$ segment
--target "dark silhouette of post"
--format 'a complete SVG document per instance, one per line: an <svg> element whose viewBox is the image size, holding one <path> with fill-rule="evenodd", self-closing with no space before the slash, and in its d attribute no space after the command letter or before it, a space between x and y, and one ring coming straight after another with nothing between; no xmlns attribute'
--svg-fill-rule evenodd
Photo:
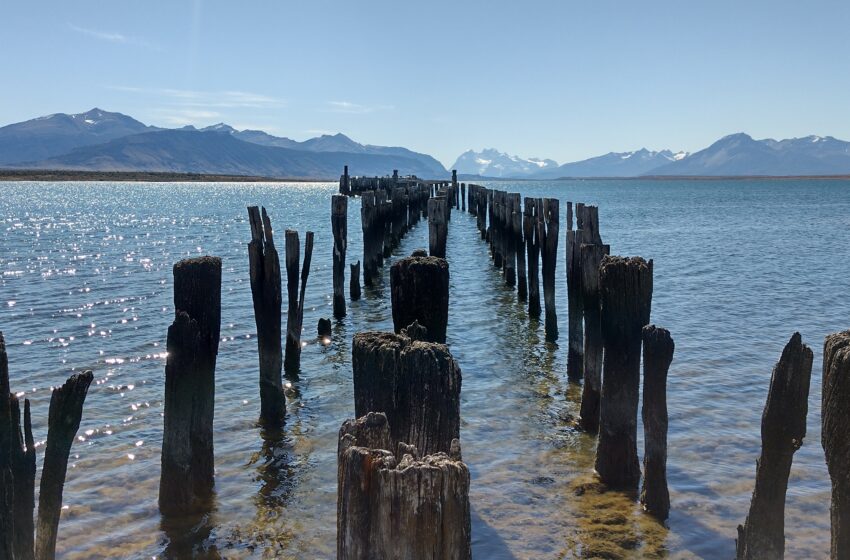
<svg viewBox="0 0 850 560"><path fill-rule="evenodd" d="M784 558L784 524L785 498L794 453L802 445L806 432L806 421L813 354L810 348L803 344L799 333L795 333L785 347L779 361L773 369L767 400L761 422L762 449L757 465L755 486L749 512L744 525L739 525L736 547L738 560L754 560L764 558Z"/></svg>
<svg viewBox="0 0 850 560"><path fill-rule="evenodd" d="M538 234L540 241L540 249L542 253L542 277L544 296L545 320L545 336L547 341L555 341L558 337L558 331L555 296L555 278L559 229L559 200L545 198L538 202L538 209L540 213L537 224Z"/></svg>
<svg viewBox="0 0 850 560"><path fill-rule="evenodd" d="M282 362L281 323L281 313L282 301L280 265L277 251L274 244L272 227L265 208L260 211L256 206L248 208L252 239L248 244L250 279L257 332L258 349L259 353L260 423L271 428L280 427L284 423L286 411L286 402L281 379Z"/></svg>
<svg viewBox="0 0 850 560"><path fill-rule="evenodd" d="M602 260L609 252L609 245L592 245L582 244L580 249L582 282L581 280L584 320L584 337L583 366L584 380L581 405L580 420L581 428L590 433L597 433L599 424L599 410L602 384L603 348L601 329L601 323L599 291L599 266ZM570 329L571 336L574 331Z"/></svg>
<svg viewBox="0 0 850 560"><path fill-rule="evenodd" d="M404 328L416 321L427 329L429 341L445 343L448 317L449 295L449 265L445 259L434 257L415 257L411 256L400 260L393 264L390 271L390 279L393 323L395 332L399 333Z"/></svg>
<svg viewBox="0 0 850 560"><path fill-rule="evenodd" d="M446 211L447 199L443 196L439 196L428 200L429 230L429 254L434 257L445 258L446 253L447 233Z"/></svg>
<svg viewBox="0 0 850 560"><path fill-rule="evenodd" d="M350 264L350 279L349 283L350 297L352 301L356 301L360 299L361 295L360 276L360 261L355 262L357 263Z"/></svg>
<svg viewBox="0 0 850 560"><path fill-rule="evenodd" d="M566 262L567 267L568 317L568 347L567 372L570 380L580 380L584 375L584 336L583 327L584 303L584 292L582 287L583 271L582 255L583 239L583 230L568 230L566 237L567 241Z"/></svg>
<svg viewBox="0 0 850 560"><path fill-rule="evenodd" d="M640 500L646 510L661 520L667 519L670 507L669 494L666 477L667 442L668 420L666 396L666 383L669 367L672 361L674 350L674 342L666 329L650 325L643 328L642 334L643 340L644 383L642 416L645 437L644 476Z"/></svg>
<svg viewBox="0 0 850 560"><path fill-rule="evenodd" d="M615 488L636 488L640 478L640 467L637 454L637 415L639 392L642 328L649 323L652 292L652 262L636 257L627 258L606 256L601 262L599 276L601 311L601 328L604 353L599 435L595 467L603 483Z"/></svg>
<svg viewBox="0 0 850 560"><path fill-rule="evenodd" d="M305 254L300 276L300 292L299 288L299 274L300 244L297 230L286 230L286 259L288 302L287 329L284 364L285 371L289 373L297 373L300 367L301 347L301 337L305 292L311 263L314 239L314 234L310 231L306 232L305 245Z"/></svg>
<svg viewBox="0 0 850 560"><path fill-rule="evenodd" d="M331 218L334 243L332 259L333 271L333 314L338 319L346 316L345 289L345 271L347 240L347 197L335 194L332 198L332 207Z"/></svg>
<svg viewBox="0 0 850 560"><path fill-rule="evenodd" d="M526 197L524 203L523 228L527 254L528 309L529 317L539 319L541 312L539 289L539 241L537 223L537 204L535 199Z"/></svg>
<svg viewBox="0 0 850 560"><path fill-rule="evenodd" d="M65 478L70 450L80 424L83 406L93 375L90 370L71 376L61 387L53 390L49 409L48 434L40 485L35 556L38 560L54 558Z"/></svg>
<svg viewBox="0 0 850 560"><path fill-rule="evenodd" d="M826 461L832 484L832 496L830 508L831 526L831 537L830 558L837 559L850 558L850 471L848 467L850 463L850 395L850 330L827 336L824 345L823 360L822 407L822 445L825 451Z"/></svg>
<svg viewBox="0 0 850 560"><path fill-rule="evenodd" d="M221 258L207 256L179 261L173 267L174 283L175 318L168 330L165 375L164 425L159 493L159 509L166 516L202 512L209 508L214 486L213 425L215 389L215 367L219 342L221 309Z"/></svg>

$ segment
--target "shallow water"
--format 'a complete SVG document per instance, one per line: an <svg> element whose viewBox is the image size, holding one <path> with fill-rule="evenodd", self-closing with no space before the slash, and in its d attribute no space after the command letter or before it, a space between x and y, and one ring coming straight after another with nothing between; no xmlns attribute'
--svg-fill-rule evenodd
<svg viewBox="0 0 850 560"><path fill-rule="evenodd" d="M186 556L331 558L335 555L336 435L340 422L354 414L349 344L355 331L392 328L386 265L382 284L350 304L347 318L335 324L331 345L314 339L317 319L331 316L330 184L256 184L0 183L0 328L7 339L12 387L32 401L35 438L44 441L51 385L60 385L74 370L95 370L66 481L58 551L67 558ZM560 197L563 229L566 200L599 204L601 234L614 253L655 259L652 321L670 328L677 346L667 385L670 420L668 473L673 511L665 527L640 512L631 496L598 492L590 485L595 441L571 428L582 388L566 381L566 297L563 231L557 268L558 345L544 343L542 325L529 319L492 265L470 214L453 213L447 247L452 276L448 341L463 370L461 441L472 476L473 553L476 558L671 557L729 558L734 555L735 528L747 514L759 444L759 425L772 367L795 329L815 351L806 441L794 460L785 512L788 557L825 557L829 539L829 482L820 445L820 371L823 336L849 327L850 181L560 181L493 185L527 195ZM214 254L223 258L221 341L216 374L216 509L212 514L177 527L162 527L157 508L165 336L173 315L171 265L182 257ZM293 382L284 437L266 440L255 425L259 409L256 341L247 266L248 204L265 204L277 231L314 229L317 238L307 292L302 375ZM359 199L350 200L348 262L362 258ZM423 221L405 237L393 260L427 244L427 224Z"/></svg>

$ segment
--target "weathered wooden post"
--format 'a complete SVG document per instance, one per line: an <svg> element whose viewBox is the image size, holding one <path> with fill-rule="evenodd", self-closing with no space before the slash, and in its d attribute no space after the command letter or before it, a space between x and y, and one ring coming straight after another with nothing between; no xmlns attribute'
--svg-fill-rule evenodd
<svg viewBox="0 0 850 560"><path fill-rule="evenodd" d="M459 460L440 453L419 458L417 450L403 444L399 446L405 453L397 459L391 451L368 446L369 438L380 432L380 427L354 428L354 433L344 432L345 426L340 432L338 460L337 545L337 560L362 560L400 558L411 559L471 560L471 529L469 500L468 496L470 479L468 468Z"/></svg>
<svg viewBox="0 0 850 560"><path fill-rule="evenodd" d="M285 371L289 373L296 373L300 367L301 345L301 334L303 322L303 311L307 280L309 275L313 248L314 234L310 231L306 232L304 261L300 277L300 294L299 290L299 273L300 246L298 232L293 230L286 230L285 237L288 301L287 330L284 364Z"/></svg>
<svg viewBox="0 0 850 560"><path fill-rule="evenodd" d="M583 366L584 380L580 413L582 429L590 433L597 433L599 425L599 409L601 393L603 348L601 329L599 290L599 266L604 256L609 255L609 246L581 244L580 249L582 278L581 282L584 314L584 339Z"/></svg>
<svg viewBox="0 0 850 560"><path fill-rule="evenodd" d="M460 196L462 204L462 210L465 211L467 210L467 204L466 185L465 183L461 183L461 187Z"/></svg>
<svg viewBox="0 0 850 560"><path fill-rule="evenodd" d="M525 245L523 237L523 213L520 207L519 196L517 193L512 216L512 229L517 267L517 282L518 298L520 302L525 302L528 296L528 292L526 266Z"/></svg>
<svg viewBox="0 0 850 560"><path fill-rule="evenodd" d="M599 436L595 466L603 483L615 488L637 487L640 478L640 467L637 454L637 416L642 335L642 328L649 323L652 292L652 262L636 257L627 258L606 256L602 260L599 271L601 311L601 328L604 354Z"/></svg>
<svg viewBox="0 0 850 560"><path fill-rule="evenodd" d="M347 242L347 197L335 194L332 198L332 230L334 239L332 260L333 272L333 314L338 320L346 315L346 307L344 291L345 277L345 269Z"/></svg>
<svg viewBox="0 0 850 560"><path fill-rule="evenodd" d="M355 262L357 263L350 264L350 279L349 283L350 297L352 301L356 301L360 299L361 295L360 276L360 261Z"/></svg>
<svg viewBox="0 0 850 560"><path fill-rule="evenodd" d="M378 275L378 253L381 249L376 246L376 230L379 226L378 221L378 207L375 191L366 191L361 194L361 221L363 233L363 281L365 286L372 286L374 281Z"/></svg>
<svg viewBox="0 0 850 560"><path fill-rule="evenodd" d="M503 271L506 285L512 288L516 285L516 276L517 250L513 228L514 215L519 208L519 195L514 196L514 193L506 193L505 202L503 209L502 223L503 229L502 236L504 244L504 262Z"/></svg>
<svg viewBox="0 0 850 560"><path fill-rule="evenodd" d="M71 376L61 387L53 390L49 409L48 434L40 485L35 557L40 560L54 558L65 478L70 450L80 424L83 406L93 375L90 370Z"/></svg>
<svg viewBox="0 0 850 560"><path fill-rule="evenodd" d="M803 344L799 333L795 333L785 347L779 361L773 371L761 425L762 446L760 458L757 462L755 486L749 512L744 525L738 525L737 560L752 560L764 558L784 558L784 526L785 499L793 456L802 444L806 433L806 417L813 356L812 350ZM648 358L645 345L644 362ZM672 340L669 344L672 355ZM649 370L645 366L645 375ZM666 427L666 409L664 421Z"/></svg>
<svg viewBox="0 0 850 560"><path fill-rule="evenodd" d="M539 239L537 231L537 204L535 199L526 197L524 203L523 228L527 254L527 264L528 270L527 274L528 290L528 312L530 317L536 319L540 318L541 310L539 292Z"/></svg>
<svg viewBox="0 0 850 560"><path fill-rule="evenodd" d="M449 265L445 259L430 256L428 257L409 257L401 259L391 266L390 275L392 310L394 330L398 333L416 320L428 330L428 340L445 344L448 317L449 295Z"/></svg>
<svg viewBox="0 0 850 560"><path fill-rule="evenodd" d="M213 424L215 388L214 378L220 331L221 301L221 258L207 256L179 261L173 267L174 283L175 318L168 330L165 374L164 427L161 461L162 465L159 492L159 509L165 515L178 515L203 511L208 508L214 484Z"/></svg>
<svg viewBox="0 0 850 560"><path fill-rule="evenodd" d="M666 397L666 385L667 375L674 351L674 343L668 330L650 324L642 329L643 347L644 383L642 417L645 435L644 476L640 500L646 510L661 520L667 519L670 506L666 475L668 419Z"/></svg>
<svg viewBox="0 0 850 560"><path fill-rule="evenodd" d="M429 249L430 255L434 257L445 258L446 254L447 232L446 212L445 208L448 200L443 196L433 198L429 199L428 204L429 226Z"/></svg>
<svg viewBox="0 0 850 560"><path fill-rule="evenodd" d="M825 451L826 461L832 484L832 496L830 508L831 526L831 536L830 559L850 559L850 471L848 467L850 463L850 406L850 330L827 336L824 343L823 360L822 404L822 445Z"/></svg>
<svg viewBox="0 0 850 560"><path fill-rule="evenodd" d="M257 332L259 356L259 382L261 406L260 423L269 427L281 427L285 419L286 402L281 379L282 359L281 332L281 313L282 301L280 267L278 254L274 244L272 226L264 207L261 212L256 206L248 207L252 239L248 244L250 279ZM345 195L336 195L346 200Z"/></svg>
<svg viewBox="0 0 850 560"><path fill-rule="evenodd" d="M555 294L555 278L559 229L559 200L545 198L537 204L540 211L538 218L538 232L540 239L540 249L542 253L542 279L544 294L545 320L545 336L547 341L554 342L558 337L558 331Z"/></svg>
<svg viewBox="0 0 850 560"><path fill-rule="evenodd" d="M584 291L582 287L583 272L582 249L585 243L583 237L584 229L567 230L567 259L568 317L568 350L567 371L569 379L574 380L580 379L585 375L584 368L584 337L582 321L584 310Z"/></svg>
<svg viewBox="0 0 850 560"><path fill-rule="evenodd" d="M460 412L461 370L445 345L413 340L404 335L379 332L357 333L354 338L352 354L355 412L358 417L375 411L385 413L389 423L393 450L400 441L413 445L423 453L450 452L452 440L459 438Z"/></svg>
<svg viewBox="0 0 850 560"><path fill-rule="evenodd" d="M350 181L348 169L348 165L345 165L343 174L340 179L339 193L346 196L350 196L351 192L350 185Z"/></svg>

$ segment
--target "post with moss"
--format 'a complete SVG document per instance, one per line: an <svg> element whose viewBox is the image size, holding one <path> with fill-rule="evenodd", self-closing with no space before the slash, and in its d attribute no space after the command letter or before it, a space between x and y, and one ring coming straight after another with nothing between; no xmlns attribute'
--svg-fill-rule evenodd
<svg viewBox="0 0 850 560"><path fill-rule="evenodd" d="M642 328L649 323L651 307L653 262L639 257L626 258L606 256L601 262L599 276L601 311L601 329L604 355L599 434L595 466L602 482L613 488L636 489L640 479L640 468L637 452L637 417L639 393Z"/></svg>
<svg viewBox="0 0 850 560"><path fill-rule="evenodd" d="M40 485L35 556L38 560L55 558L55 552L65 479L70 451L80 425L83 407L89 387L94 377L90 370L71 376L61 387L53 390L49 407L48 434Z"/></svg>
<svg viewBox="0 0 850 560"><path fill-rule="evenodd" d="M340 195L333 195L331 216L333 239L334 238L332 259L333 273L333 314L338 319L343 318L346 314L345 291L345 272L347 241L347 197Z"/></svg>
<svg viewBox="0 0 850 560"><path fill-rule="evenodd" d="M821 438L832 486L832 495L830 508L831 528L830 558L837 559L850 558L850 477L847 472L850 461L850 391L850 330L827 336L824 344L823 359L822 404L822 427Z"/></svg>
<svg viewBox="0 0 850 560"><path fill-rule="evenodd" d="M580 423L582 429L589 433L597 433L599 425L599 409L601 396L603 348L601 329L599 286L599 266L603 258L609 254L609 246L582 244L580 249L582 278L581 282L584 317L584 336L583 367L584 379L581 404Z"/></svg>
<svg viewBox="0 0 850 560"><path fill-rule="evenodd" d="M394 330L398 333L415 321L427 329L427 339L434 342L445 343L448 318L449 296L449 265L445 259L432 256L423 257L412 256L399 260L391 266L390 275L392 311Z"/></svg>
<svg viewBox="0 0 850 560"><path fill-rule="evenodd" d="M670 507L669 494L666 476L668 417L667 411L666 388L667 375L674 354L674 343L668 330L652 325L643 328L642 334L643 342L644 383L642 415L645 447L644 460L644 476L640 499L644 509L661 520L667 519Z"/></svg>
<svg viewBox="0 0 850 560"><path fill-rule="evenodd" d="M215 368L219 342L221 309L221 258L207 256L182 260L173 266L175 318L168 330L165 375L164 425L159 492L159 507L164 516L181 515L206 511L210 506L214 484L213 426L215 391Z"/></svg>
<svg viewBox="0 0 850 560"><path fill-rule="evenodd" d="M288 301L287 329L284 364L284 370L290 374L297 374L300 367L301 347L301 336L305 295L307 282L310 270L314 239L314 234L310 231L306 232L304 260L300 275L300 291L299 287L299 273L300 245L298 232L293 230L287 230L285 234Z"/></svg>
<svg viewBox="0 0 850 560"><path fill-rule="evenodd" d="M264 207L261 212L256 206L248 208L252 239L248 246L250 279L257 332L259 356L260 423L270 428L281 427L285 419L286 402L281 379L282 366L281 325L281 315L282 299L280 266L278 254L274 244L272 225ZM337 195L346 200L345 196Z"/></svg>
<svg viewBox="0 0 850 560"><path fill-rule="evenodd" d="M785 498L794 453L799 449L806 434L806 421L813 354L810 348L803 344L799 333L795 333L785 347L779 361L773 369L767 400L761 422L762 450L757 462L755 486L749 512L744 525L739 525L736 549L738 560L752 560L764 558L783 558L785 541L784 528Z"/></svg>

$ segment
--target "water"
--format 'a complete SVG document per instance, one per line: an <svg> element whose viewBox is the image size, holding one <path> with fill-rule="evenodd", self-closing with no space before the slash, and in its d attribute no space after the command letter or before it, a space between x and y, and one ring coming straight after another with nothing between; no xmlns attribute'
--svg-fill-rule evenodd
<svg viewBox="0 0 850 560"><path fill-rule="evenodd" d="M0 327L7 339L12 387L32 401L35 438L44 442L50 390L74 371L93 369L95 374L67 475L58 549L68 559L166 556L331 558L335 556L336 436L340 422L354 414L349 344L355 331L392 328L387 279L353 303L327 346L314 338L317 319L331 316L330 184L248 184L0 183ZM473 552L476 558L669 557L732 558L736 529L748 509L759 445L759 424L772 367L796 329L815 352L806 441L794 460L785 512L788 557L826 557L829 538L829 480L819 442L822 337L849 326L850 181L566 181L494 185L530 196L550 196L599 205L601 233L614 253L655 259L653 321L670 329L677 345L668 386L670 425L668 473L673 511L665 527L643 514L630 497L617 493L599 494L590 486L595 441L572 428L582 388L566 381L566 297L563 231L557 268L559 345L545 344L542 325L531 321L493 268L470 215L455 212L449 225L448 256L452 272L448 341L463 370L461 440L472 475ZM156 506L161 438L165 333L173 317L171 265L183 257L212 253L223 258L221 343L216 374L216 509L209 517L163 528ZM285 435L266 441L255 424L259 409L256 341L247 266L248 204L266 205L278 235L286 228L316 231L314 258L307 290L302 376L292 382ZM350 201L348 261L362 258L359 200ZM404 239L393 260L427 244L427 224L422 222Z"/></svg>

